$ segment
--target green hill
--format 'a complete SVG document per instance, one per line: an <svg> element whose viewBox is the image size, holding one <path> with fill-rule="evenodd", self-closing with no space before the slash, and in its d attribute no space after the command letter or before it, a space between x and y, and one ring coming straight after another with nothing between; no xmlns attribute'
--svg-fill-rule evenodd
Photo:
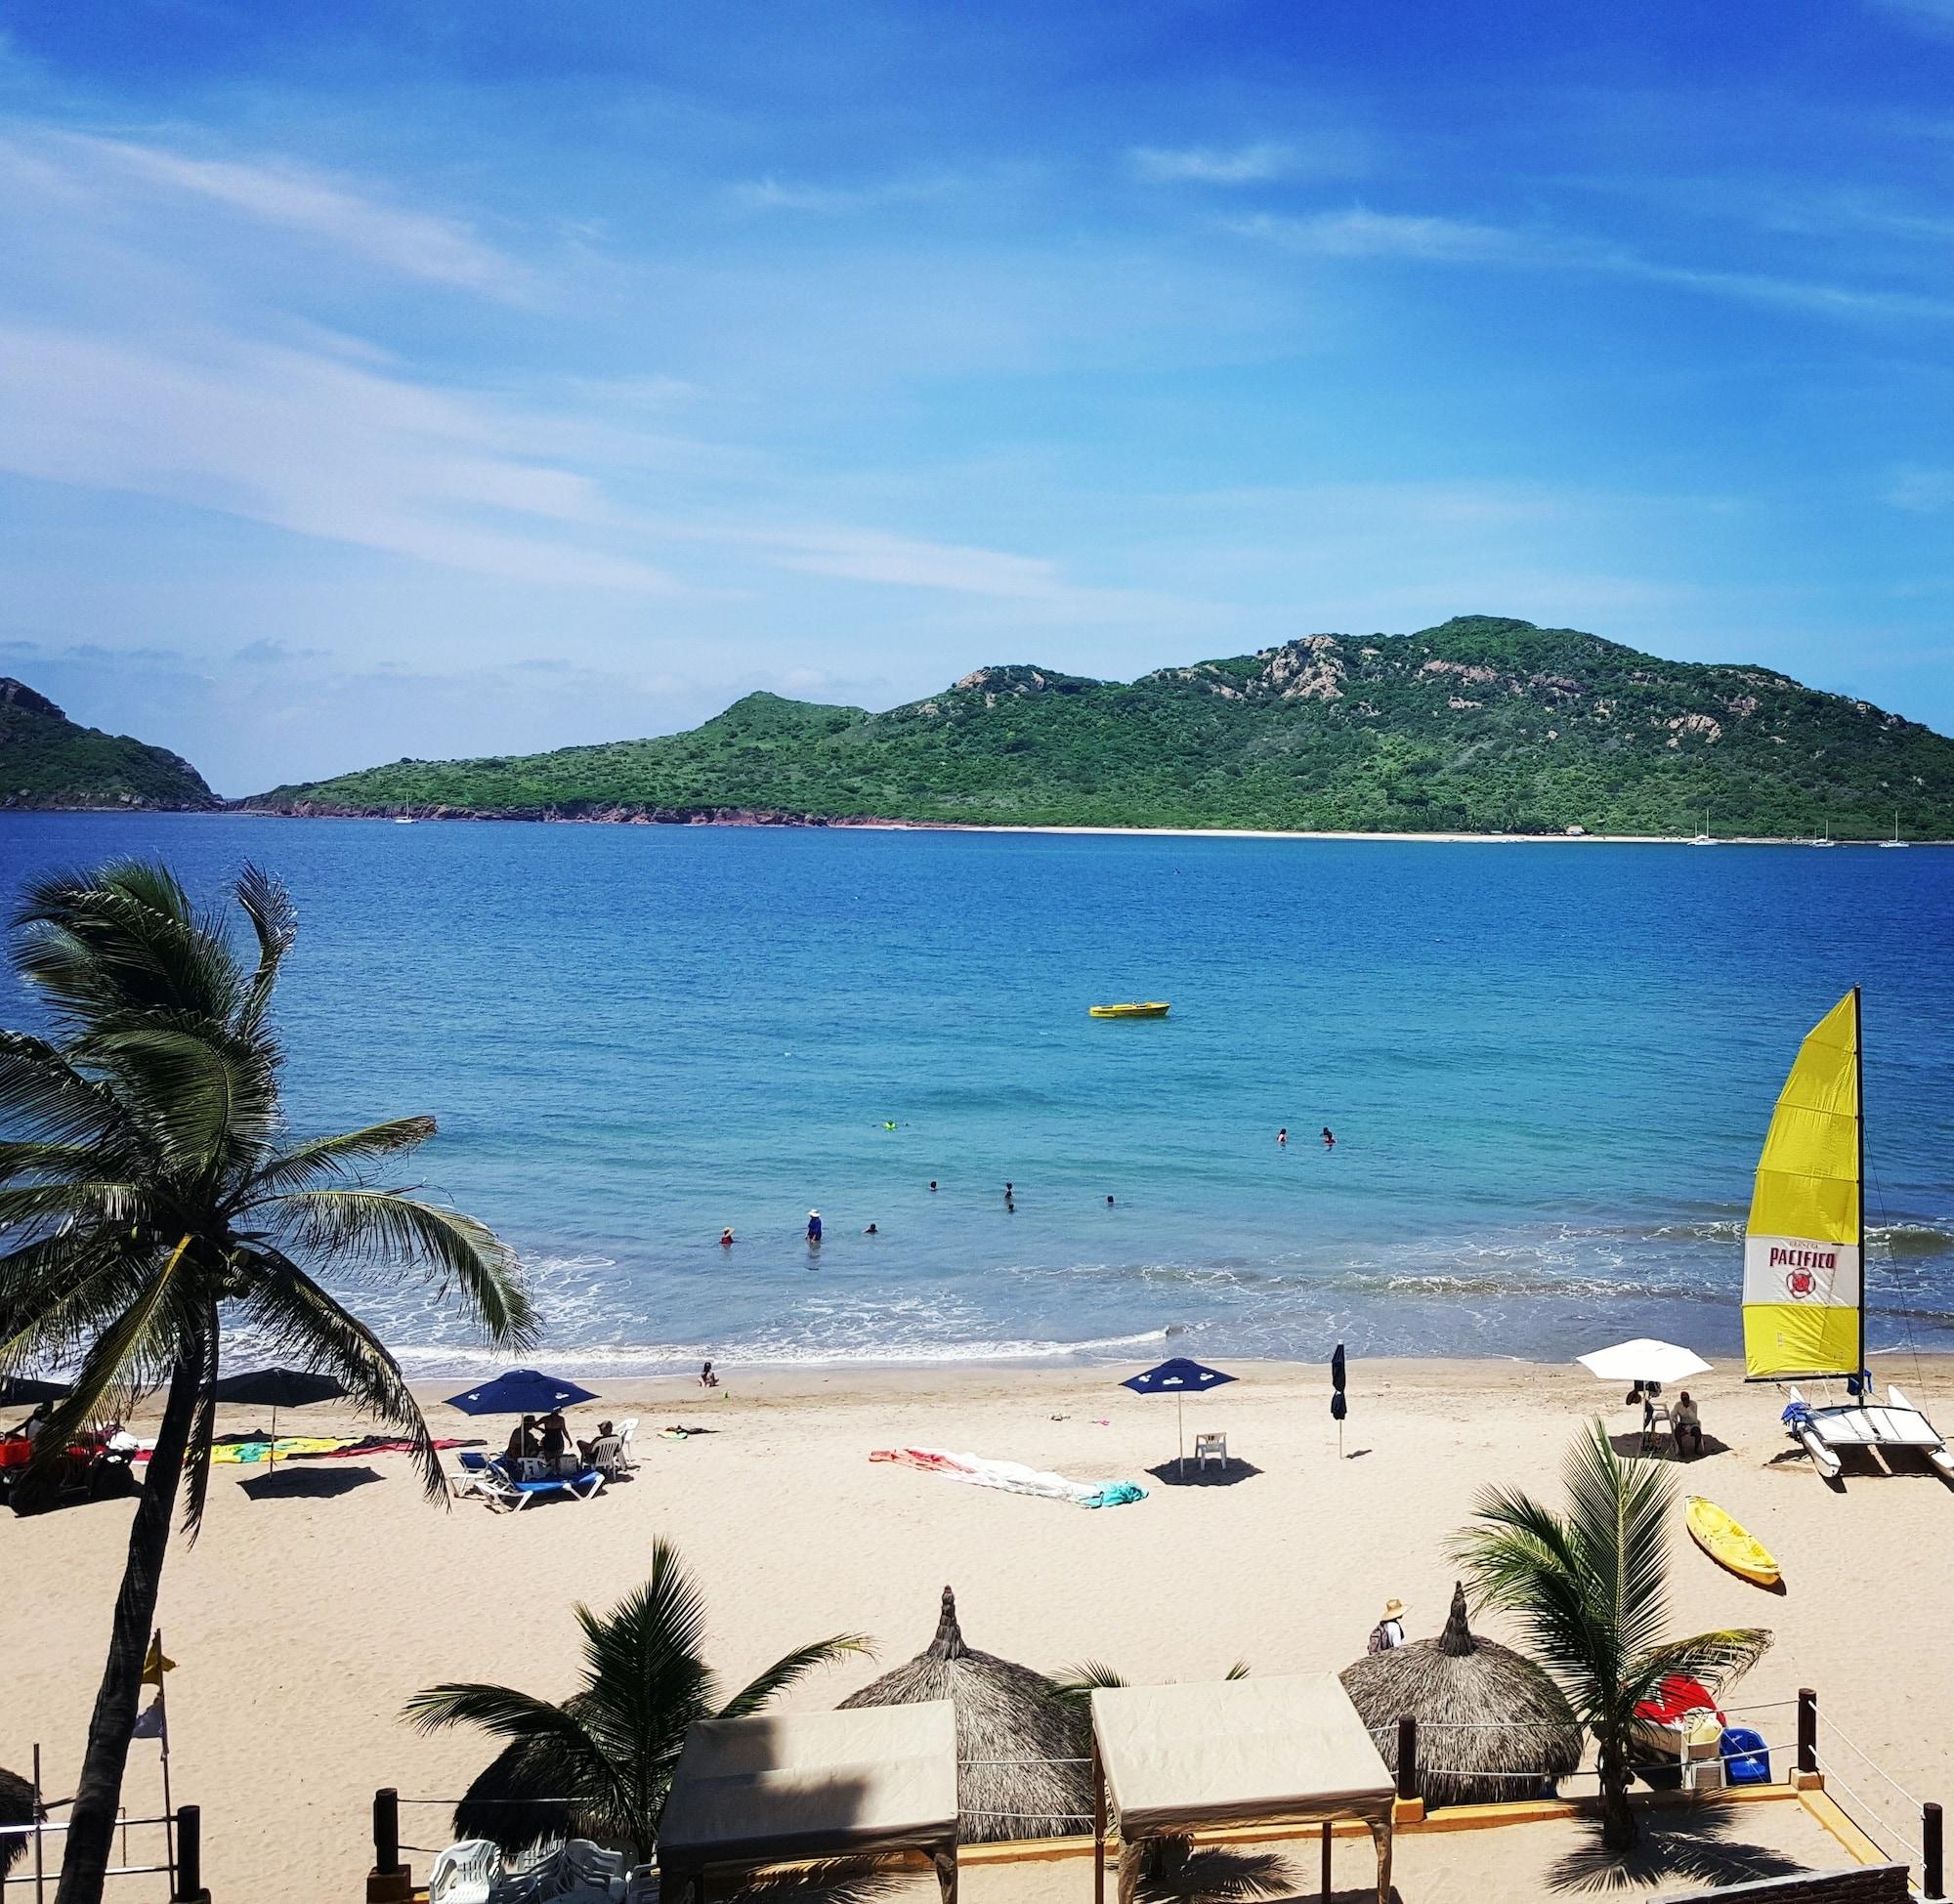
<svg viewBox="0 0 1954 1904"><path fill-rule="evenodd" d="M168 749L74 724L57 705L17 680L0 676L0 809L45 808L140 808L169 810L210 810L220 804L198 773L186 761Z"/></svg>
<svg viewBox="0 0 1954 1904"><path fill-rule="evenodd" d="M1907 834L1954 838L1954 741L1864 702L1813 691L1766 668L1672 662L1580 632L1476 615L1406 636L1313 635L1254 655L1162 670L1128 684L1097 682L1024 665L979 669L938 696L880 714L753 694L690 733L524 756L446 762L405 761L264 794L244 805L285 812L419 812L539 818L889 819L930 823L1499 831L1697 832L1706 819L1718 834L1885 836L1897 810Z"/></svg>

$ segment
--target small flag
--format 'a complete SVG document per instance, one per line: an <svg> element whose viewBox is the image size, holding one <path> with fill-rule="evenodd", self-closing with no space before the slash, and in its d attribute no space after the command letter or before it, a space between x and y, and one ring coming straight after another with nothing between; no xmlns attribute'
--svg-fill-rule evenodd
<svg viewBox="0 0 1954 1904"><path fill-rule="evenodd" d="M156 1697L137 1717L132 1734L135 1739L154 1739L160 1741L167 1751L168 1741L165 1710L161 1694Z"/></svg>
<svg viewBox="0 0 1954 1904"><path fill-rule="evenodd" d="M153 1635L141 1673L141 1683L154 1686L161 1690L164 1672L175 1670L177 1663L162 1654L158 1638Z"/></svg>

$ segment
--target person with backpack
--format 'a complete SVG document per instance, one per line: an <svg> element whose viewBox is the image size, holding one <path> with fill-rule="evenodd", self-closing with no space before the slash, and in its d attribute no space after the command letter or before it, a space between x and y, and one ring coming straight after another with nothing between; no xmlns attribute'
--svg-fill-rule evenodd
<svg viewBox="0 0 1954 1904"><path fill-rule="evenodd" d="M1405 1635L1402 1621L1405 1605L1400 1599L1393 1597L1386 1602L1382 1618L1372 1630L1367 1645L1367 1653L1374 1654L1395 1649L1405 1644Z"/></svg>

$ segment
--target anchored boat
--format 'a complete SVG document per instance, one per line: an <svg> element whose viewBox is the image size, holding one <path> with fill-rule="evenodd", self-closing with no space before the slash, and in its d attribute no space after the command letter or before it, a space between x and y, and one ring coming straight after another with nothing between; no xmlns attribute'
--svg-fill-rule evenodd
<svg viewBox="0 0 1954 1904"><path fill-rule="evenodd" d="M1149 1001L1095 1005L1088 1008L1089 1015L1099 1018L1162 1018L1168 1015L1170 1008L1168 1001Z"/></svg>
<svg viewBox="0 0 1954 1904"><path fill-rule="evenodd" d="M1917 1449L1944 1474L1954 1479L1954 1455L1922 1412L1890 1383L1883 1403L1865 1367L1865 1319L1861 1019L1859 988L1855 987L1805 1038L1777 1102L1759 1163L1745 1239L1743 1304L1747 1381L1845 1381L1848 1401L1815 1407L1792 1384L1784 1423L1826 1479L1840 1475L1845 1448Z"/></svg>

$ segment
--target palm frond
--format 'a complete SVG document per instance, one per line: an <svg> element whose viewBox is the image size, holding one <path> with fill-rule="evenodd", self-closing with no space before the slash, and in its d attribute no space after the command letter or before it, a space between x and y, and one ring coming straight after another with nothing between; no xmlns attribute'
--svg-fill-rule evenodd
<svg viewBox="0 0 1954 1904"><path fill-rule="evenodd" d="M718 1716L727 1718L746 1716L765 1706L814 1669L851 1655L872 1655L872 1645L866 1634L841 1634L805 1644L788 1653L759 1673L721 1707Z"/></svg>
<svg viewBox="0 0 1954 1904"><path fill-rule="evenodd" d="M437 1135L436 1119L417 1116L384 1121L354 1131L314 1139L291 1147L258 1166L248 1178L238 1208L246 1210L268 1198L305 1188L323 1179L352 1177L360 1167L417 1148Z"/></svg>
<svg viewBox="0 0 1954 1904"><path fill-rule="evenodd" d="M1635 1661L1631 1685L1637 1699L1654 1696L1665 1679L1675 1674L1691 1677L1715 1694L1756 1666L1772 1644L1773 1634L1763 1629L1716 1630L1667 1642L1649 1648Z"/></svg>
<svg viewBox="0 0 1954 1904"><path fill-rule="evenodd" d="M258 959L239 1011L239 1028L251 1034L262 1024L270 1005L282 960L296 940L298 923L295 905L281 882L248 862L239 874L233 891L251 927L258 946Z"/></svg>
<svg viewBox="0 0 1954 1904"><path fill-rule="evenodd" d="M62 1052L42 1038L15 1031L0 1031L0 1121L23 1142L74 1145L120 1158L139 1155L142 1147L123 1108L109 1091L78 1071Z"/></svg>
<svg viewBox="0 0 1954 1904"><path fill-rule="evenodd" d="M182 1523L192 1544L199 1536L208 1496L209 1478L215 1444L215 1385L220 1369L221 1332L217 1305L206 1298L202 1331L193 1346L198 1353L196 1400L186 1446L185 1496Z"/></svg>
<svg viewBox="0 0 1954 1904"><path fill-rule="evenodd" d="M263 1332L273 1352L282 1360L331 1373L342 1382L356 1407L394 1427L408 1442L427 1496L446 1500L446 1478L425 1418L393 1355L374 1332L283 1253L263 1243L240 1247L236 1259L244 1288L236 1298L245 1316Z"/></svg>
<svg viewBox="0 0 1954 1904"><path fill-rule="evenodd" d="M530 1345L537 1326L513 1252L484 1224L470 1216L389 1190L361 1187L335 1187L289 1193L265 1200L255 1207L291 1226L298 1253L319 1253L346 1265L422 1266L438 1277L443 1294L452 1288L493 1340L517 1349Z"/></svg>
<svg viewBox="0 0 1954 1904"><path fill-rule="evenodd" d="M1130 1681L1104 1662L1088 1660L1060 1671L1054 1677L1054 1697L1067 1703L1086 1703L1094 1689L1126 1687Z"/></svg>

